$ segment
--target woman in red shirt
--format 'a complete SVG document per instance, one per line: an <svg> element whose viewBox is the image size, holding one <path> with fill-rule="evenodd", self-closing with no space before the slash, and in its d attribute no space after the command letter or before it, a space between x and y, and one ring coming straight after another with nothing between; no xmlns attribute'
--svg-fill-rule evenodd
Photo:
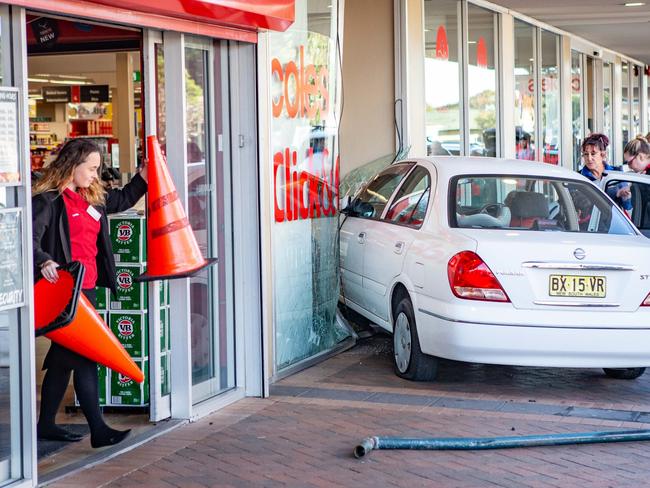
<svg viewBox="0 0 650 488"><path fill-rule="evenodd" d="M72 139L65 143L52 163L43 171L43 175L33 186L32 208L35 279L42 277L52 283L58 279L57 266L72 261L80 261L86 269L82 286L84 295L96 307L95 286L105 286L116 292L115 265L109 235L107 214L123 211L133 206L147 191L147 171L146 166L121 190L105 190L99 178L101 158L99 147L89 139ZM42 367L47 370L42 385L40 411L37 431L39 439L78 441L83 437L55 425L55 417L73 371L75 392L90 427L92 448L115 444L124 439L130 431L121 431L110 428L104 421L99 405L97 364L53 342Z"/></svg>

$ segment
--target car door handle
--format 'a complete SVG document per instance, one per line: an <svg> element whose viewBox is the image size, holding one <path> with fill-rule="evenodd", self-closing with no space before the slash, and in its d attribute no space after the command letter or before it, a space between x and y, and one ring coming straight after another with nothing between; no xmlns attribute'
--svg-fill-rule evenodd
<svg viewBox="0 0 650 488"><path fill-rule="evenodd" d="M399 241L395 243L394 248L394 253L399 254L401 254L403 250L404 246L404 242L403 241Z"/></svg>
<svg viewBox="0 0 650 488"><path fill-rule="evenodd" d="M364 232L360 232L357 237L358 242L362 244L365 242L366 233Z"/></svg>

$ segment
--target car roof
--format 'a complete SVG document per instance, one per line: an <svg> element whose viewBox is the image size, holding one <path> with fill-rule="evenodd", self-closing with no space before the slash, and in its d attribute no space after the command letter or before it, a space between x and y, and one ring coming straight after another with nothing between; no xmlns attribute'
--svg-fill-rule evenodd
<svg viewBox="0 0 650 488"><path fill-rule="evenodd" d="M584 181L588 181L585 177L574 171L562 167L539 162L499 158L485 157L453 156L431 156L418 158L407 158L403 161L416 161L426 166L434 165L437 170L439 179L448 179L455 176L477 174L486 175L495 174L522 175L561 178L567 178Z"/></svg>

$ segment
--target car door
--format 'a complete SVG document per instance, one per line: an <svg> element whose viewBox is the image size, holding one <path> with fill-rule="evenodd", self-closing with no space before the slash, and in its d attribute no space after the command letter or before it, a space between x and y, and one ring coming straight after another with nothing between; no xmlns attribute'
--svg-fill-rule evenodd
<svg viewBox="0 0 650 488"><path fill-rule="evenodd" d="M629 198L632 208L631 210L626 210L626 214L634 224L646 237L650 237L650 176L636 173L611 172L601 180L600 186L615 202L621 206L623 205L622 199L616 194L628 187L630 196Z"/></svg>
<svg viewBox="0 0 650 488"><path fill-rule="evenodd" d="M414 163L399 163L388 167L371 180L342 212L345 219L341 225L340 238L340 249L341 293L345 300L367 310L367 306L362 282L365 245L368 225L380 218L392 194L402 180L412 167Z"/></svg>
<svg viewBox="0 0 650 488"><path fill-rule="evenodd" d="M363 286L364 300L370 312L388 322L390 317L388 290L394 280L402 271L406 254L412 243L417 237L419 230L425 219L432 189L432 176L428 169L418 165L411 172L394 194L381 220L369 221L366 227L364 259L363 266Z"/></svg>

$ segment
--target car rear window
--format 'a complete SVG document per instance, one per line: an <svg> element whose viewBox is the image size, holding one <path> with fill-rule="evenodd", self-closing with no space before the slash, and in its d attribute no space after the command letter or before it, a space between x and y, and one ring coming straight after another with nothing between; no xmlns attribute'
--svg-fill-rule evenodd
<svg viewBox="0 0 650 488"><path fill-rule="evenodd" d="M476 176L458 176L452 180L450 187L450 209L449 222L452 227L482 229L505 229L543 231L578 232L635 235L635 229L619 208L615 205L593 184L574 180L548 179L526 176L498 175Z"/></svg>

